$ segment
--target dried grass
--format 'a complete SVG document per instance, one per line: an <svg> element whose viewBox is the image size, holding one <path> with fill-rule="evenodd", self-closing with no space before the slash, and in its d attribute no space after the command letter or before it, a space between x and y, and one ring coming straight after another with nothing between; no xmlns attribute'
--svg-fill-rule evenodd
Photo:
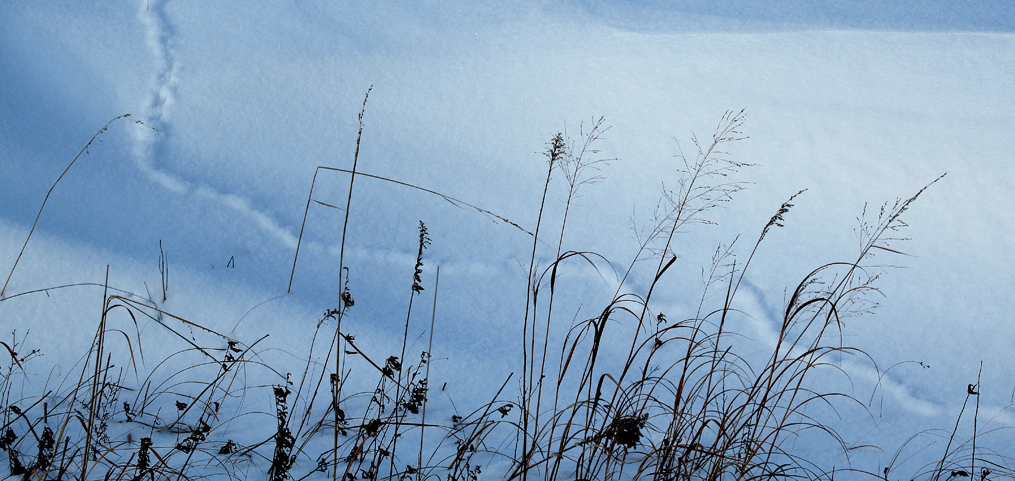
<svg viewBox="0 0 1015 481"><path fill-rule="evenodd" d="M315 172L306 208L309 213L317 174L323 171L350 175L342 242L344 248L354 181L359 175L421 190L518 228L532 237L519 370L494 384L488 403L437 421L431 411L438 381L431 379L439 273L433 278L433 303L426 349L413 353L408 346L413 299L430 288L422 269L431 240L422 220L419 225L418 254L407 289L408 303L400 353L383 355L360 345L341 320L357 305L348 286L355 268L339 261L341 285L337 306L319 319L297 380L261 360L260 338L246 343L165 311L152 300L106 285L94 340L69 387L13 398L16 377L29 368L38 351L22 354L28 341L24 336L2 343L11 361L0 377L0 398L4 407L0 444L11 475L31 479L179 479L267 477L272 480L318 478L355 479L477 480L480 476L546 480L835 478L835 467L814 465L787 448L787 439L822 439L848 457L851 447L826 420L812 417L810 406L865 405L845 393L812 391L815 376L848 376L834 360L840 354L864 354L858 348L842 345L842 318L870 310L879 270L868 268L873 250L902 254L885 244L891 234L906 226L900 217L926 188L907 199L883 205L876 221L861 217L861 247L855 259L819 266L801 280L786 301L774 346L761 361L743 352L738 333L730 331L738 290L767 233L784 224L801 190L776 209L744 262L737 262L733 244L716 247L695 311L674 322L657 309L660 283L672 270L678 254L674 239L691 225L710 223L707 213L730 200L747 184L734 178L748 164L732 160L723 146L743 139L744 112L726 112L708 143L694 142L694 156L677 155L681 173L675 189L664 189L652 222L639 231L638 245L622 273L599 254L567 249L568 214L579 190L603 180L598 169L607 162L594 147L608 129L601 118L581 127L575 140L563 131L549 141L543 199L532 232L492 212L417 185L360 172L358 162L366 101L365 97L352 170L321 167ZM557 281L564 268L577 262L618 277L618 288L588 319L560 313L554 299L572 294ZM924 479L976 475L1013 476L1004 456L977 445L975 426L970 444L958 440L958 420L939 463L915 475ZM568 189L555 240L542 239L545 205L554 172L562 174ZM183 345L147 370L143 347L170 339ZM266 426L260 439L233 440L224 427L233 422ZM655 266L638 291L630 281L647 260ZM373 389L348 394L352 378L375 379ZM856 467L848 476L887 478L891 465L879 474ZM538 268L537 252L553 251L553 263ZM163 252L159 260L165 301L168 264ZM563 321L569 323L562 343L550 338ZM504 473L490 473L491 462L510 465ZM271 386L248 384L248 380L276 378ZM274 412L251 407L272 400ZM142 335L141 322L159 327ZM508 388L514 378L520 387L516 394ZM317 441L331 437L330 449Z"/></svg>

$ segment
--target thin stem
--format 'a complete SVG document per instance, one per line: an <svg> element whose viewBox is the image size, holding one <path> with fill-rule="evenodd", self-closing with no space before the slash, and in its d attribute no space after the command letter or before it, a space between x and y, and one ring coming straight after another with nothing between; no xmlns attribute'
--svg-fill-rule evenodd
<svg viewBox="0 0 1015 481"><path fill-rule="evenodd" d="M521 444L522 448L522 461L520 467L522 474L523 481L527 480L529 455L528 451L529 413L529 395L525 372L534 369L534 361L531 369L528 348L528 317L534 293L533 278L538 235L545 206L545 202L549 184L554 165L563 147L563 138L560 133L553 140L548 154L550 158L534 235L526 288L526 302L523 323L523 359L521 413L523 427Z"/></svg>
<svg viewBox="0 0 1015 481"><path fill-rule="evenodd" d="M86 425L86 439L82 462L81 475L81 481L85 481L88 468L89 457L92 439L92 429L96 412L96 399L98 396L99 375L101 371L101 359L103 351L107 308L107 293L109 292L104 290L101 315L99 327L96 337L96 347L95 368L92 381L89 403L88 421ZM109 267L107 264L105 283L108 286Z"/></svg>
<svg viewBox="0 0 1015 481"><path fill-rule="evenodd" d="M438 265L436 269L434 291L434 296L428 344L426 358L427 356L427 364L425 374L425 379L429 388L429 381L430 365L432 358L432 345L435 322L435 317L437 302L437 294L439 283L440 266ZM422 462L422 454L426 422L426 410L428 397L424 397L422 408L420 430L420 448L418 454L417 477L417 481L422 481L422 473L423 469Z"/></svg>
<svg viewBox="0 0 1015 481"><path fill-rule="evenodd" d="M289 283L287 289L287 293L291 292L291 288L295 272L296 265L304 231L305 225L309 210L309 208L313 194L313 190L316 182L316 176L321 168L320 166L315 169L310 191L305 209L304 217L302 221L292 268ZM351 191L351 183L350 185L350 193Z"/></svg>
<svg viewBox="0 0 1015 481"><path fill-rule="evenodd" d="M369 94L372 89L372 84L365 95L361 110L358 117L359 123L359 129L357 137L353 166L350 177L350 181L340 244L339 263L339 275L340 289L336 330L335 338L336 346L335 375L339 376L341 372L341 349L339 344L341 339L341 326L344 309L341 307L345 301L345 288L341 280L341 276L344 266L344 247L346 242L350 208L360 149L363 129L363 118ZM340 418L336 403L334 414L335 425L333 439L333 478L337 481L338 451L338 443ZM335 396L335 404L340 397L340 383L336 381Z"/></svg>
<svg viewBox="0 0 1015 481"><path fill-rule="evenodd" d="M970 477L975 479L975 464L976 442L978 422L979 400L980 400L979 396L982 391L980 381L982 372L983 362L981 361L974 392L976 397L976 404L974 414L974 426L972 440L971 464Z"/></svg>
<svg viewBox="0 0 1015 481"><path fill-rule="evenodd" d="M110 120L97 132L92 137L67 166L47 192L42 203L28 235L2 288L0 288L0 299L2 299L7 286L18 264L39 220L49 198L56 186L82 154L86 153L95 140L104 132L108 129L109 125L120 119L129 117L131 114L124 114ZM135 123L147 126L140 121L135 120Z"/></svg>

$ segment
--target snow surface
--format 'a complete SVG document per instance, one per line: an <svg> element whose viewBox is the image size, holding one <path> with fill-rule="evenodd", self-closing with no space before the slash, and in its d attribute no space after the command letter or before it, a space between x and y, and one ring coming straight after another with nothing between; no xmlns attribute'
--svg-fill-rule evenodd
<svg viewBox="0 0 1015 481"><path fill-rule="evenodd" d="M697 226L682 234L675 295L658 309L676 314L695 305L699 271L719 243L741 235L736 252L745 257L767 221L790 195L806 187L781 228L770 233L753 261L737 306L755 319L744 334L766 346L786 294L812 267L856 256L856 217L898 197L907 198L947 171L905 214L907 241L891 246L912 256L877 256L906 269L888 269L878 285L885 296L874 315L847 320L843 341L865 350L881 369L905 362L882 377L862 359L843 361L862 399L878 381L871 431L850 441L883 445L885 451L870 453L877 473L908 435L927 428L949 429L982 362L982 418L1009 427L1015 383L1009 353L1015 343L1012 263L1015 126L1015 41L1010 4L983 4L955 17L932 5L914 17L908 3L896 2L893 18L866 17L865 2L854 2L837 18L804 9L783 15L757 1L740 12L720 14L700 4L686 12L617 2L598 7L571 4L465 7L335 6L323 3L220 3L152 0L91 5L4 2L0 27L0 264L6 279L48 188L94 133L111 118L128 112L157 131L123 121L113 124L57 185L0 304L5 336L31 330L26 347L44 350L29 386L44 389L52 365L64 376L87 349L97 322L107 264L112 285L145 297L159 289L158 246L161 240L171 269L166 310L236 338L262 341L295 373L320 314L336 305L342 211L311 203L291 294L284 297L315 166L350 167L361 105L370 86L358 169L425 187L480 206L531 230L539 207L546 141L565 128L572 135L602 115L611 128L597 146L608 159L602 183L585 187L564 242L574 249L599 252L621 269L634 253L630 217L645 223L664 184L676 185L675 154L692 150L691 135L707 140L724 111L746 109L745 140L730 146L731 159L758 164L739 173L751 186L710 217L718 226ZM356 179L345 258L357 303L351 319L357 338L377 352L397 352L416 252L418 220L425 221L434 244L425 252L423 312L428 312L435 265L441 266L434 367L456 376L446 392L460 404L482 403L516 365L530 237L511 227L426 194L366 178ZM348 177L321 171L313 195L319 202L344 207ZM604 282L590 270L576 270L573 289ZM75 283L96 283L15 297L17 293ZM418 314L409 339L424 332L428 315ZM936 445L919 455L932 459L945 448ZM158 358L159 345L151 345L145 355Z"/></svg>

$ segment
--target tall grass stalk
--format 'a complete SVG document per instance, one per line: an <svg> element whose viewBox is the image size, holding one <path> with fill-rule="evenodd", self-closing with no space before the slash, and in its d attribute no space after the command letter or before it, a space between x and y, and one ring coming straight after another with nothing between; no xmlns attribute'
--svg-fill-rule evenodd
<svg viewBox="0 0 1015 481"><path fill-rule="evenodd" d="M428 332L428 342L426 354L426 370L424 379L427 381L427 386L429 386L430 374L430 368L432 360L432 354L437 302L437 298L440 276L440 266L438 265L435 272L434 293L432 308L430 328ZM427 404L429 400L429 395L423 399L420 426L420 445L417 458L417 475L416 477L417 481L422 481L423 477L423 463L422 459L424 450Z"/></svg>
<svg viewBox="0 0 1015 481"><path fill-rule="evenodd" d="M108 301L108 291L104 290L103 294L101 318L95 340L95 359L94 372L92 377L91 390L89 397L87 426L93 426L96 413L96 403L100 393L99 382L104 351L106 324L106 318L108 311L107 299ZM86 432L86 438L83 457L82 457L81 480L85 481L88 470L88 464L91 452L91 447L93 430L89 428ZM105 284L108 285L108 279L109 269L107 265L105 280ZM85 365L87 369L87 362Z"/></svg>
<svg viewBox="0 0 1015 481"><path fill-rule="evenodd" d="M537 290L534 284L535 260L544 209L552 173L558 161L564 154L565 142L562 134L558 133L551 141L548 148L544 154L548 160L545 183L535 226L526 285L526 296L522 330L522 347L521 405L520 414L522 427L520 437L516 441L516 453L520 460L520 466L523 481L527 480L530 452L528 447L530 442L529 421L529 413L531 402L530 386L532 381L525 375L533 370L534 362L532 355L534 349L535 335L529 333L530 311L533 295ZM535 320L533 316L532 323L534 330ZM530 346L530 336L532 337Z"/></svg>
<svg viewBox="0 0 1015 481"><path fill-rule="evenodd" d="M431 242L425 224L420 220L419 225L419 242L417 259L414 268L413 281L410 288L410 294L403 331L401 353L399 358L404 366L406 358L405 354L412 309L413 298L424 290L421 277L423 262L423 252ZM401 406L402 410L407 409L402 406L403 394L402 390L403 380L403 370L400 365L396 386L395 405L392 409L396 414ZM401 417L395 415L395 421L394 434L392 440L392 452L396 451L401 423ZM390 456L389 471L393 477L395 473L395 456ZM424 386L427 379L424 377ZM409 394L406 389L405 395Z"/></svg>
<svg viewBox="0 0 1015 481"><path fill-rule="evenodd" d="M559 151L556 165L562 172L569 187L560 224L560 232L553 264L550 268L550 292L547 305L542 350L539 355L540 363L536 385L536 405L533 416L534 432L540 432L539 420L542 409L543 390L553 310L557 272L561 262L573 257L584 257L588 260L585 253L569 252L562 256L563 242L572 201L575 197L579 186L593 184L603 179L600 175L586 175L587 171L599 171L599 164L606 164L610 159L589 159L600 152L591 147L610 127L603 127L603 117L592 122L586 134L583 123L579 128L580 146L576 149L575 142L565 134L558 134L553 140L553 147ZM538 288L542 280L535 282L532 302L534 314L537 310ZM533 321L531 353L533 360L536 358L535 341L537 334ZM534 435L527 452L532 453L538 449L538 440ZM530 366L529 384L533 386L535 371L534 366ZM554 395L554 413L558 406L559 396ZM556 426L551 425L549 437L552 439Z"/></svg>
<svg viewBox="0 0 1015 481"><path fill-rule="evenodd" d="M373 86L370 86L365 94L361 110L358 116L359 125L348 192L339 251L339 271L340 278L345 268L344 263L344 250L347 237L349 216L358 161L364 124L363 120L366 104ZM349 295L340 279L338 306L339 304L334 340L336 347L335 367L334 376L341 376L341 363L340 334L343 316L345 309L341 307L346 303ZM334 451L333 458L333 478L337 480L338 459L339 417L338 401L341 396L338 379L332 384L336 386L333 396L335 430L333 436L333 447Z"/></svg>

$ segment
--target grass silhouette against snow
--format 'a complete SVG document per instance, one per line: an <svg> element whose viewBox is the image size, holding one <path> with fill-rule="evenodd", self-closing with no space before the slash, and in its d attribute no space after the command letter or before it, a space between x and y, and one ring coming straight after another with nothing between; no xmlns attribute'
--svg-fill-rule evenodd
<svg viewBox="0 0 1015 481"><path fill-rule="evenodd" d="M670 315L659 309L669 291L659 288L678 258L675 240L691 224L709 223L708 211L730 201L746 184L734 178L748 164L732 160L724 145L743 139L744 112L726 112L708 142L694 139L692 155L678 154L682 172L676 189L664 190L650 225L640 230L635 251L622 271L597 253L569 250L564 239L573 198L602 179L599 168L608 162L594 146L608 129L602 119L581 126L574 139L565 131L552 137L545 151L547 166L542 202L531 229L452 196L406 182L359 172L358 159L366 104L364 100L352 169L318 167L304 212L309 212L318 173L348 174L349 184L337 271L343 276L336 307L324 313L294 375L264 361L265 338L238 340L162 309L150 294L139 296L105 282L102 311L90 349L65 380L45 392L26 392L19 381L39 354L24 334L2 344L11 362L0 374L0 403L3 407L0 445L10 476L31 479L179 480L205 478L463 480L486 478L557 480L835 478L887 478L902 449L886 468L818 466L793 450L790 441L823 442L847 456L852 448L820 414L843 404L866 406L846 393L815 390L815 379L849 376L837 360L864 352L842 344L841 318L870 311L880 269L869 264L874 251L902 254L886 243L905 223L900 218L923 191L880 207L876 219L861 215L861 248L854 258L816 267L791 290L782 310L775 341L762 356L742 350L742 335L732 330L733 318L744 315L732 306L765 235L783 224L801 190L776 209L742 262L734 254L734 242L716 247L693 312ZM343 318L357 306L349 285L357 270L343 258L355 185L358 177L424 191L531 236L524 317L518 320L520 363L512 374L487 386L490 401L465 411L437 405L430 368L439 297L440 267L430 280L424 273L427 247L435 241L420 220L416 262L404 271L408 305L400 352L379 353L358 342ZM939 460L906 478L1012 477L1005 455L976 445L976 430L968 442L958 435L958 423L972 398L978 418L978 382L969 385L966 401ZM562 271L579 264L618 281L613 295L598 299L595 316L582 318L565 306L572 293L559 282ZM433 304L425 351L407 345L414 298L429 294ZM563 176L567 189L561 218L551 220L544 209L553 176ZM182 346L146 369L145 349L172 342ZM168 262L161 250L162 298L166 301ZM71 285L0 296L2 302ZM291 277L295 275L300 248L297 244ZM274 411L257 410L270 400ZM82 151L109 127L107 123ZM544 239L547 228L559 235Z"/></svg>

